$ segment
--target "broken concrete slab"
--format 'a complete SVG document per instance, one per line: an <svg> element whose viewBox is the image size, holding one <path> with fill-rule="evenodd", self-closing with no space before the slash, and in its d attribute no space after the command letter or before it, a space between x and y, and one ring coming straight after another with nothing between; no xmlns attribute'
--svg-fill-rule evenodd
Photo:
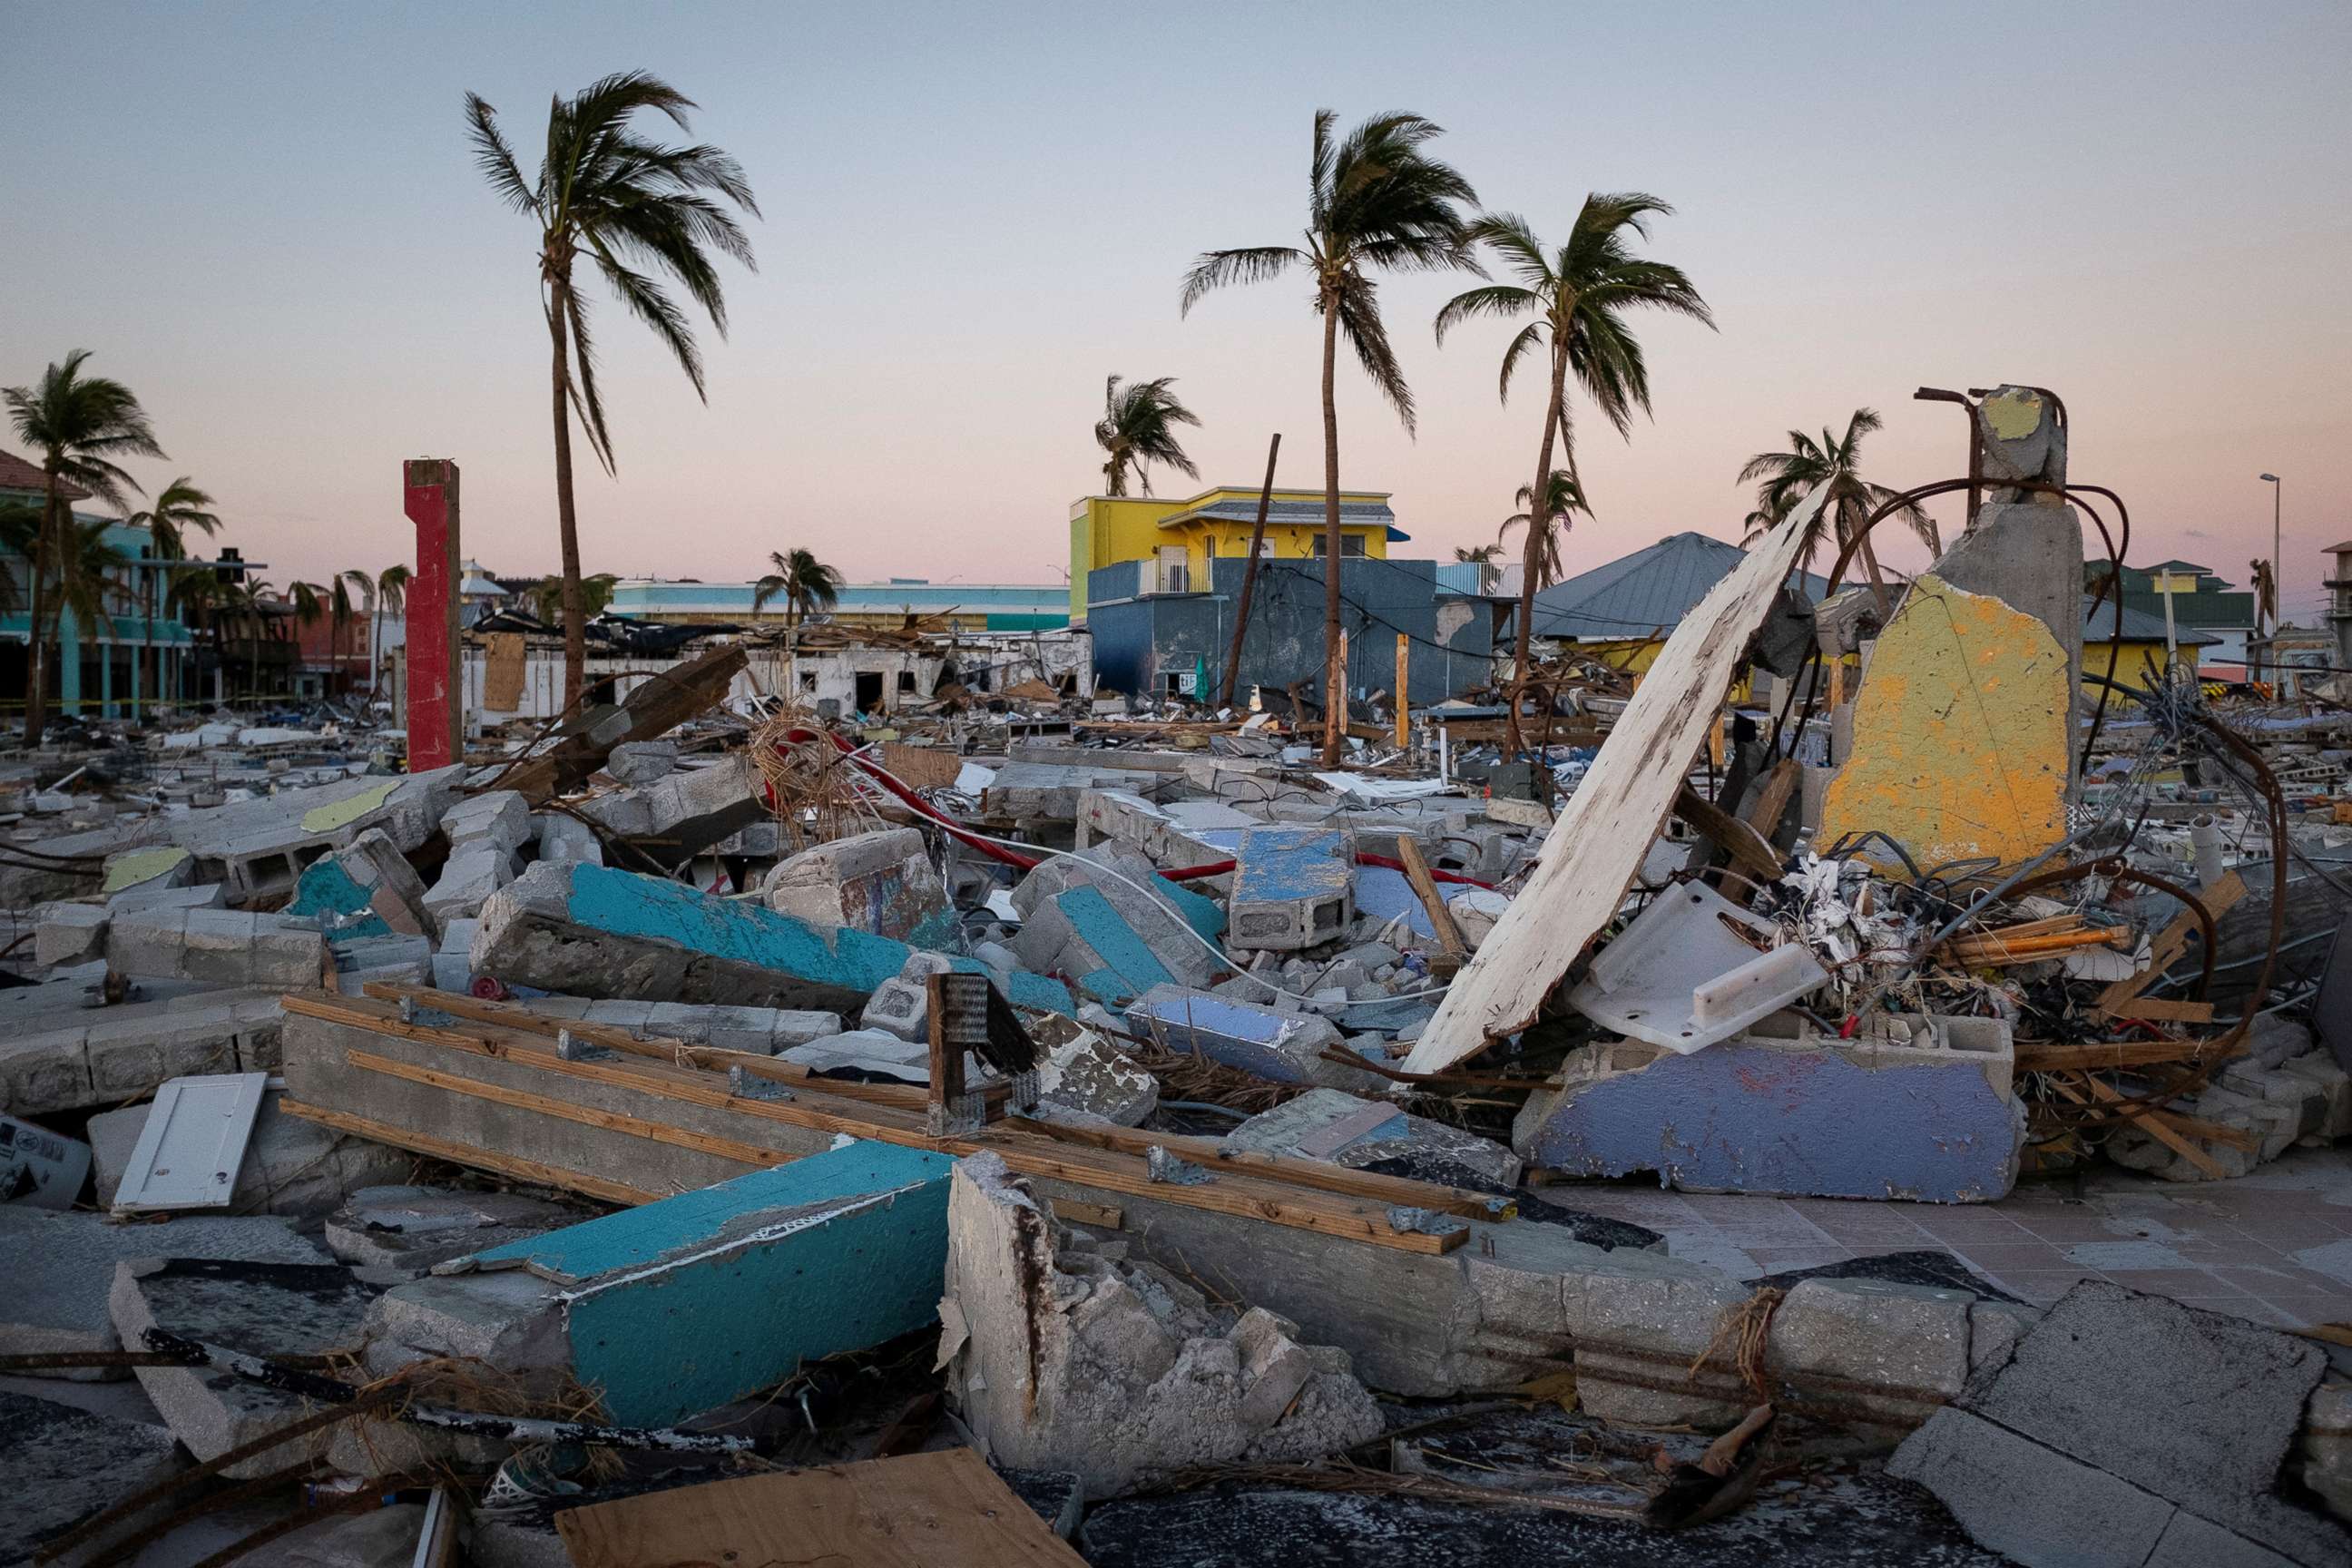
<svg viewBox="0 0 2352 1568"><path fill-rule="evenodd" d="M264 1094L226 1205L239 1213L310 1216L328 1212L356 1190L398 1179L416 1163L409 1152L337 1132L317 1123L282 1113L282 1090ZM139 1105L93 1116L89 1121L98 1204L110 1208L152 1107Z"/></svg>
<svg viewBox="0 0 2352 1568"><path fill-rule="evenodd" d="M605 762L604 771L616 782L627 787L656 783L676 770L679 751L676 742L663 741L624 742L614 747Z"/></svg>
<svg viewBox="0 0 2352 1568"><path fill-rule="evenodd" d="M1144 795L1155 793L1181 775L1175 772L1148 772L1090 761L1081 764L1014 760L998 770L981 794L983 816L1020 822L1074 822L1081 795L1089 789L1119 789Z"/></svg>
<svg viewBox="0 0 2352 1568"><path fill-rule="evenodd" d="M1365 1100L1331 1089L1316 1089L1248 1119L1224 1135L1219 1146L1228 1152L1255 1152L1324 1161L1354 1168L1410 1155L1447 1162L1505 1188L1517 1185L1522 1162L1505 1146L1449 1124L1407 1113L1392 1103Z"/></svg>
<svg viewBox="0 0 2352 1568"><path fill-rule="evenodd" d="M328 969L327 938L316 925L288 916L223 909L148 909L119 916L110 922L106 955L110 967L126 975L196 981L220 985L261 985L292 989L320 986Z"/></svg>
<svg viewBox="0 0 2352 1568"><path fill-rule="evenodd" d="M984 1151L961 1161L953 1177L940 1361L982 1454L1003 1466L1075 1471L1090 1495L1117 1495L1155 1477L1216 1461L1312 1459L1370 1439L1383 1427L1378 1408L1351 1371L1345 1351L1298 1342L1296 1326L1259 1309L1235 1318L1212 1309L1200 1291L1154 1266L1124 1264L1119 1248L1082 1248L1011 1175L999 1157Z"/></svg>
<svg viewBox="0 0 2352 1568"><path fill-rule="evenodd" d="M599 865L604 864L603 846L593 828L581 819L562 811L547 811L533 816L537 828L537 858L545 860L583 861Z"/></svg>
<svg viewBox="0 0 2352 1568"><path fill-rule="evenodd" d="M415 853L437 829L441 819L455 800L465 769L456 765L403 777L357 777L165 818L168 840L190 854L190 880L224 883L232 901L242 902L289 890L310 861L347 845L369 828L382 830L402 854Z"/></svg>
<svg viewBox="0 0 2352 1568"><path fill-rule="evenodd" d="M1240 999L1172 985L1154 986L1125 1011L1129 1028L1137 1035L1157 1040L1178 1051L1191 1050L1277 1082L1309 1083L1354 1091L1378 1090L1383 1083L1375 1074L1328 1060L1322 1053L1347 1044L1331 1020L1315 1015L1288 1013Z"/></svg>
<svg viewBox="0 0 2352 1568"><path fill-rule="evenodd" d="M1354 917L1354 837L1345 829L1306 827L1255 827L1243 831L1235 851L1236 868L1228 907L1228 947L1239 951L1293 951L1316 946L1341 936Z"/></svg>
<svg viewBox="0 0 2352 1568"><path fill-rule="evenodd" d="M960 944L961 928L920 832L908 826L877 830L814 846L780 861L761 884L762 901L771 909L819 927L848 927L925 948L952 949Z"/></svg>
<svg viewBox="0 0 2352 1568"><path fill-rule="evenodd" d="M353 1351L360 1345L372 1293L341 1264L263 1263L153 1257L126 1258L118 1265L109 1299L110 1321L125 1346L140 1347L151 1328L255 1356L299 1356ZM307 1400L212 1367L140 1366L135 1375L173 1435L200 1460L215 1458L308 1413ZM322 1428L265 1450L222 1470L231 1479L256 1479L309 1457L324 1457L331 1438Z"/></svg>
<svg viewBox="0 0 2352 1568"><path fill-rule="evenodd" d="M475 1253L467 1272L439 1274L389 1291L370 1315L369 1368L380 1374L423 1356L485 1352L528 1385L553 1391L565 1379L603 1391L604 1409L620 1424L662 1426L770 1387L806 1363L908 1333L932 1319L945 1253L948 1156L858 1141L763 1172Z"/></svg>
<svg viewBox="0 0 2352 1568"><path fill-rule="evenodd" d="M1579 1175L1618 1175L1656 1170L1666 1185L1684 1190L1975 1203L1997 1200L2011 1190L2025 1134L2023 1111L2011 1089L2014 1055L2006 1026L1993 1019L1903 1019L1904 1038L1837 1040L1784 1013L1689 1056L1635 1041L1601 1042L1572 1051L1555 1079L1525 1103L1514 1126L1513 1145L1531 1165Z"/></svg>
<svg viewBox="0 0 2352 1568"><path fill-rule="evenodd" d="M2036 616L1990 595L1968 593L1929 572L1917 577L1877 641L1856 702L1853 742L1824 800L1818 838L1823 842L1876 832L1903 846L1920 867L1982 857L2021 865L2064 837L2077 685L2065 649ZM1899 875L1902 862L1865 844L1854 852ZM2069 582L2067 618L2079 629L2080 613Z"/></svg>
<svg viewBox="0 0 2352 1568"><path fill-rule="evenodd" d="M581 804L580 812L611 834L632 840L665 864L677 864L769 816L764 782L747 752L738 751L700 767L684 768L647 784L593 797Z"/></svg>
<svg viewBox="0 0 2352 1568"><path fill-rule="evenodd" d="M0 1563L29 1563L37 1547L182 1470L187 1465L172 1434L161 1422L121 1420L21 1393L0 1391L0 1473L7 1476L10 1505L0 1518ZM87 1562L109 1542L101 1540L57 1560L65 1568ZM126 1522L132 1529L162 1516L169 1504L161 1504Z"/></svg>
<svg viewBox="0 0 2352 1568"><path fill-rule="evenodd" d="M354 1192L325 1222L323 1240L336 1258L347 1265L382 1276L421 1277L441 1263L576 1224L590 1216L579 1209L516 1193L475 1191L403 1184L365 1186Z"/></svg>
<svg viewBox="0 0 2352 1568"><path fill-rule="evenodd" d="M194 1073L272 1069L278 1065L283 1013L278 991L199 990L110 1007L43 1015L0 1026L0 1108L26 1116L117 1103L143 1097L170 1078Z"/></svg>
<svg viewBox="0 0 2352 1568"><path fill-rule="evenodd" d="M1181 816L1170 806L1160 805L1122 789L1087 789L1079 793L1076 808L1076 844L1081 850L1104 838L1132 847L1158 866L1174 868L1200 866L1229 858L1192 832L1202 826L1239 829L1261 825L1246 815L1214 802L1190 803L1193 808Z"/></svg>
<svg viewBox="0 0 2352 1568"><path fill-rule="evenodd" d="M302 873L286 914L315 921L336 941L396 934L433 937L438 928L426 905L426 892L420 877L387 835L375 828L359 834L351 844L311 863Z"/></svg>
<svg viewBox="0 0 2352 1568"><path fill-rule="evenodd" d="M190 1257L289 1263L323 1263L329 1259L283 1219L183 1216L163 1228L118 1226L93 1213L62 1213L0 1205L0 1250L11 1259L11 1286L0 1310L0 1355L112 1350L122 1348L109 1314L108 1300L119 1261L154 1254L166 1229L173 1249ZM58 1377L96 1380L122 1375L108 1369L57 1372Z"/></svg>
<svg viewBox="0 0 2352 1568"><path fill-rule="evenodd" d="M530 805L522 795L513 790L494 790L462 797L443 815L439 829L454 849L468 843L487 843L509 853L518 851L535 837Z"/></svg>
<svg viewBox="0 0 2352 1568"><path fill-rule="evenodd" d="M489 898L514 879L515 867L513 854L487 839L471 839L452 850L433 887L424 895L423 906L433 921L438 923L478 918Z"/></svg>
<svg viewBox="0 0 2352 1568"><path fill-rule="evenodd" d="M1051 857L1024 878L1010 895L1015 911L1027 921L1053 897L1079 886L1095 888L1179 982L1202 987L1220 976L1227 967L1213 944L1227 925L1223 903L1160 876L1150 861L1126 845L1103 842L1073 855Z"/></svg>
<svg viewBox="0 0 2352 1568"><path fill-rule="evenodd" d="M1012 951L1028 969L1068 974L1082 995L1109 1006L1123 1005L1154 986L1177 984L1177 978L1152 946L1095 885L1080 885L1052 895L1038 905L1013 939ZM1183 964L1188 972L1199 966Z"/></svg>
<svg viewBox="0 0 2352 1568"><path fill-rule="evenodd" d="M1027 1028L1042 1057L1036 1071L1040 1105L1035 1114L1045 1120L1096 1121L1126 1127L1139 1126L1159 1109L1160 1089L1158 1078L1140 1068L1108 1037L1070 1018L1051 1015L1032 1016Z"/></svg>
<svg viewBox="0 0 2352 1568"><path fill-rule="evenodd" d="M905 944L849 928L822 929L750 902L714 898L671 881L595 866L540 863L486 904L471 957L473 972L549 991L604 997L839 1010L861 1006L878 986L903 970L913 951ZM1006 995L1015 1005L1067 1014L1075 1010L1066 987L1045 976L1015 973ZM950 960L960 972L986 973L975 959Z"/></svg>
<svg viewBox="0 0 2352 1568"><path fill-rule="evenodd" d="M2032 1564L2278 1562L2315 1565L2352 1560L2352 1537L2340 1525L2280 1497L2277 1488L2308 1402L2327 1371L2327 1353L2316 1343L2103 1281L2078 1284L2020 1340L2008 1360L1988 1367L1899 1448L1889 1469L1931 1489L1979 1542Z"/></svg>
<svg viewBox="0 0 2352 1568"><path fill-rule="evenodd" d="M79 963L104 956L110 915L103 905L54 902L40 906L35 912L34 960L43 967Z"/></svg>

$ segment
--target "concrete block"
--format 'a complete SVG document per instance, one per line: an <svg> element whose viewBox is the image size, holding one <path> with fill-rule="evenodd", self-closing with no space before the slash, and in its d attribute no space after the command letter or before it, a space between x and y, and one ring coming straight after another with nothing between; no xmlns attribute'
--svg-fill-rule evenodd
<svg viewBox="0 0 2352 1568"><path fill-rule="evenodd" d="M1707 1349L1728 1313L1742 1306L1750 1292L1717 1272L1620 1249L1578 1268L1562 1278L1561 1324L1574 1349L1580 1408L1601 1420L1632 1426L1713 1425L1737 1420L1753 1401L1744 1391L1737 1397L1653 1386L1673 1382ZM1675 1368L1660 1376L1662 1363Z"/></svg>
<svg viewBox="0 0 2352 1568"><path fill-rule="evenodd" d="M1129 791L1118 789L1089 789L1079 792L1075 809L1076 841L1079 849L1106 839L1128 845L1159 866L1173 868L1199 866L1228 858L1208 842L1192 836L1191 826L1202 820L1198 810L1184 818ZM1239 828L1256 825L1254 819L1215 803L1197 803Z"/></svg>
<svg viewBox="0 0 2352 1568"><path fill-rule="evenodd" d="M171 887L142 885L113 895L106 900L106 908L111 916L149 909L198 909L225 907L225 890L219 883Z"/></svg>
<svg viewBox="0 0 2352 1568"><path fill-rule="evenodd" d="M377 983L420 985L431 984L434 951L431 942L421 935L383 935L340 942L332 948L336 988L343 994L360 994L367 984Z"/></svg>
<svg viewBox="0 0 2352 1568"><path fill-rule="evenodd" d="M884 1033L909 1042L927 1043L929 1022L928 988L921 981L893 977L876 988L858 1016L861 1029Z"/></svg>
<svg viewBox="0 0 2352 1568"><path fill-rule="evenodd" d="M823 928L845 926L926 948L952 949L960 944L961 928L919 831L900 826L875 831L811 847L780 862L762 882L762 900L770 909Z"/></svg>
<svg viewBox="0 0 2352 1568"><path fill-rule="evenodd" d="M0 1518L0 1563L29 1563L37 1548L78 1524L179 1473L186 1465L170 1431L158 1422L120 1419L21 1393L0 1391L0 1473L8 1477L10 1506ZM59 1568L74 1568L91 1560L111 1537L58 1558ZM167 1501L136 1517L143 1522L170 1511Z"/></svg>
<svg viewBox="0 0 2352 1568"><path fill-rule="evenodd" d="M48 903L36 910L34 953L35 962L43 966L81 963L104 956L110 915L103 906L75 903Z"/></svg>
<svg viewBox="0 0 2352 1568"><path fill-rule="evenodd" d="M1969 1413L1948 1407L1937 1411L1896 1450L1888 1473L1929 1487L1979 1544L2027 1564L2066 1564L2092 1568L2143 1568L2176 1510L2164 1500L2095 1468L2074 1461Z"/></svg>
<svg viewBox="0 0 2352 1568"><path fill-rule="evenodd" d="M849 928L822 929L750 902L712 898L672 881L600 867L539 863L486 904L471 956L474 972L545 990L574 994L845 1011L864 1005L876 988L902 971L916 949ZM1068 1014L1076 1007L1066 986L1045 976L1018 973L1006 993L1015 1005ZM985 973L976 959L941 959L960 971Z"/></svg>
<svg viewBox="0 0 2352 1568"><path fill-rule="evenodd" d="M372 1294L340 1264L255 1263L176 1258L127 1258L118 1265L109 1299L110 1321L125 1346L141 1347L144 1332L152 1328L257 1356L312 1355L350 1349L360 1342ZM308 1413L309 1402L260 1383L208 1368L141 1366L135 1372L142 1388L175 1436L199 1459L211 1460ZM221 1473L232 1479L253 1479L327 1451L329 1436L323 1429L305 1435L229 1466Z"/></svg>
<svg viewBox="0 0 2352 1568"><path fill-rule="evenodd" d="M1155 986L1127 1009L1128 1026L1136 1034L1163 1041L1177 1051L1196 1050L1214 1059L1279 1082L1318 1084L1336 1089L1378 1091L1383 1082L1376 1075L1327 1060L1321 1053L1346 1043L1336 1026L1321 1016L1280 1013L1270 1007L1173 985Z"/></svg>
<svg viewBox="0 0 2352 1568"><path fill-rule="evenodd" d="M1178 982L1155 948L1127 921L1097 886L1080 885L1055 894L1039 905L1012 941L1013 952L1028 969L1068 974L1081 994L1108 1005L1122 1005L1152 987ZM1162 934L1171 934L1171 921L1161 923Z"/></svg>
<svg viewBox="0 0 2352 1568"><path fill-rule="evenodd" d="M1854 1386L1850 1402L1861 1409L1875 1408L1906 1427L1921 1414L1917 1397L1876 1398L1869 1389L1900 1390L1906 1395L1957 1396L1969 1375L1972 1294L1866 1279L1813 1279L1797 1282L1772 1315L1767 1347L1767 1363L1775 1373L1835 1379Z"/></svg>
<svg viewBox="0 0 2352 1568"><path fill-rule="evenodd" d="M1150 861L1126 845L1103 842L1073 856L1055 856L1025 877L1011 893L1013 907L1025 922L1055 895L1083 885L1095 888L1181 984L1205 987L1227 968L1212 944L1226 928L1223 904L1160 876Z"/></svg>
<svg viewBox="0 0 2352 1568"><path fill-rule="evenodd" d="M514 879L513 858L509 851L487 839L470 839L453 850L434 887L424 896L424 906L436 921L478 918L491 896Z"/></svg>
<svg viewBox="0 0 2352 1568"><path fill-rule="evenodd" d="M437 929L425 903L425 889L417 873L386 834L372 828L356 836L351 844L315 861L303 870L286 914L315 921L336 941L396 934L433 938Z"/></svg>
<svg viewBox="0 0 2352 1568"><path fill-rule="evenodd" d="M1513 1146L1533 1165L1587 1176L1656 1170L1666 1185L1685 1190L1969 1203L1997 1201L2012 1188L2024 1132L2022 1110L2010 1089L2013 1052L2006 1026L1992 1019L1928 1019L1902 1041L1829 1038L1784 1013L1687 1056L1635 1041L1603 1042L1573 1052L1552 1084L1529 1099L1514 1125Z"/></svg>
<svg viewBox="0 0 2352 1568"><path fill-rule="evenodd" d="M1351 833L1335 828L1263 827L1244 830L1235 852L1237 865L1228 908L1228 948L1242 951L1294 951L1315 946L1341 936L1354 918L1353 882L1355 846Z"/></svg>
<svg viewBox="0 0 2352 1568"><path fill-rule="evenodd" d="M656 783L676 770L679 752L676 742L666 741L621 742L608 755L604 771L623 786L634 786Z"/></svg>
<svg viewBox="0 0 2352 1568"><path fill-rule="evenodd" d="M1521 1171L1521 1161L1505 1146L1448 1124L1406 1113L1391 1102L1365 1100L1331 1089L1315 1089L1243 1122L1223 1137L1220 1147L1227 1152L1255 1152L1323 1161L1356 1168L1395 1158L1417 1158L1457 1166L1504 1187L1517 1186Z"/></svg>
<svg viewBox="0 0 2352 1568"><path fill-rule="evenodd" d="M1260 1310L1229 1323L1190 1285L1152 1267L1123 1264L1106 1253L1075 1247L1040 1203L1013 1182L1000 1158L985 1152L961 1161L953 1178L940 1359L967 1427L991 1462L1019 1468L1076 1471L1088 1496L1116 1495L1162 1474L1237 1459L1307 1460L1357 1444L1381 1431L1380 1411L1340 1354L1318 1357L1295 1341L1296 1326Z"/></svg>
<svg viewBox="0 0 2352 1568"><path fill-rule="evenodd" d="M599 865L604 864L603 847L592 826L566 812L550 811L536 815L538 858L545 860L578 861Z"/></svg>
<svg viewBox="0 0 2352 1568"><path fill-rule="evenodd" d="M662 1426L772 1386L802 1365L840 1352L865 1348L915 1330L934 1317L945 1253L949 1157L862 1141L719 1184L472 1254L472 1273L436 1276L393 1289L370 1315L370 1367L383 1370L406 1359L530 1345L524 1363L600 1389L612 1418L625 1424Z"/></svg>
<svg viewBox="0 0 2352 1568"><path fill-rule="evenodd" d="M95 1213L68 1213L0 1205L0 1251L11 1259L10 1287L0 1298L0 1355L121 1349L107 1303L121 1260L153 1256L168 1231L170 1249L184 1257L289 1263L325 1263L327 1256L297 1234L290 1220L270 1217L176 1216L167 1226L117 1226ZM57 1373L58 1377L85 1380L120 1377L118 1370Z"/></svg>
<svg viewBox="0 0 2352 1568"><path fill-rule="evenodd" d="M466 770L455 765L404 777L355 777L191 813L165 821L169 839L192 856L192 879L224 883L232 900L243 902L292 889L302 868L323 853L343 847L370 828L382 830L403 855L415 852L436 831Z"/></svg>
<svg viewBox="0 0 2352 1568"><path fill-rule="evenodd" d="M651 1004L641 1029L642 1036L688 1041L720 1048L768 1054L841 1034L845 1026L840 1014L822 1010L701 1005L683 1003ZM601 1021L599 1008L627 1004L593 1004L587 1015L592 1021Z"/></svg>
<svg viewBox="0 0 2352 1568"><path fill-rule="evenodd" d="M453 847L483 841L510 854L533 840L535 834L529 801L516 790L497 790L463 797L443 815L439 827Z"/></svg>
<svg viewBox="0 0 2352 1568"><path fill-rule="evenodd" d="M681 769L648 784L583 801L580 811L610 833L631 839L666 863L677 863L768 816L763 781L745 752L737 752L707 765Z"/></svg>
<svg viewBox="0 0 2352 1568"><path fill-rule="evenodd" d="M1135 1064L1110 1038L1069 1018L1042 1015L1032 1019L1028 1030L1044 1056L1038 1070L1041 1108L1047 1119L1097 1121L1129 1127L1139 1125L1159 1108L1159 1079Z"/></svg>
<svg viewBox="0 0 2352 1568"><path fill-rule="evenodd" d="M189 911L173 909L140 911L111 921L107 930L105 956L109 966L124 974L141 977L171 977L182 974L185 921Z"/></svg>
<svg viewBox="0 0 2352 1568"><path fill-rule="evenodd" d="M921 1086L929 1082L929 1051L927 1040L910 1038L878 1027L864 1027L788 1048L778 1053L780 1058L817 1074L883 1079Z"/></svg>
<svg viewBox="0 0 2352 1568"><path fill-rule="evenodd" d="M2321 1110L2316 1132L2331 1140L2352 1135L2352 1074L2347 1074L2327 1051L2316 1050L2284 1060L2279 1070L2305 1080L2321 1098Z"/></svg>

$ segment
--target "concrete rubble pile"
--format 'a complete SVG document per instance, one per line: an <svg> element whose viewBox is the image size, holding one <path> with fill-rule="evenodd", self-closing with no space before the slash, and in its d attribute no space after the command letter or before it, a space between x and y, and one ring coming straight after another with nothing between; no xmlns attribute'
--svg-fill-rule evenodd
<svg viewBox="0 0 2352 1568"><path fill-rule="evenodd" d="M1238 1520L1444 1545L1469 1518L1565 1560L1588 1544L1633 1562L1674 1530L1764 1562L1776 1531L1895 1530L1958 1563L2342 1563L2352 1502L2352 998L2346 736L2168 682L2084 697L2081 567L2050 411L2028 388L1981 396L1980 505L1933 570L1799 613L1781 591L1807 520L1802 507L1710 590L1639 673L1562 647L1538 687L1348 703L1333 767L1305 688L1260 688L1231 710L1044 683L886 704L728 705L739 650L724 643L559 726L510 726L413 773L335 737L154 735L139 779L37 754L0 774L14 946L0 963L0 1237L20 1276L0 1323L10 1468L52 1488L11 1541L87 1562L217 1507L264 1530L289 1517L294 1481L395 1506L305 1522L298 1555L388 1561L457 1532L485 1563L576 1562L609 1520L767 1468L850 1488L959 1447L990 1507L1118 1562L1159 1527L1234 1531L1232 1561L1264 1560ZM1979 723L1938 718L1973 690Z"/></svg>

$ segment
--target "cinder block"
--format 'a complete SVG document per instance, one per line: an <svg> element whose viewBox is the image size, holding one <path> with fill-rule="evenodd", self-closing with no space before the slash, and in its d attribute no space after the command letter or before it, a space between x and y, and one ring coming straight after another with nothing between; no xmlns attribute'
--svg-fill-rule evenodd
<svg viewBox="0 0 2352 1568"><path fill-rule="evenodd" d="M514 879L512 853L488 839L472 839L452 851L436 885L425 895L424 906L436 921L446 921L478 917L491 896Z"/></svg>
<svg viewBox="0 0 2352 1568"><path fill-rule="evenodd" d="M529 803L519 792L500 789L466 797L448 810L441 818L441 830L453 846L486 841L510 854L530 841L534 833Z"/></svg>
<svg viewBox="0 0 2352 1568"><path fill-rule="evenodd" d="M1354 846L1352 835L1341 829L1261 827L1244 831L1235 853L1236 868L1228 907L1228 948L1247 951L1297 951L1342 937L1354 918L1353 891Z"/></svg>
<svg viewBox="0 0 2352 1568"><path fill-rule="evenodd" d="M811 847L777 864L762 884L762 900L769 908L823 927L849 927L925 947L951 948L958 944L961 928L919 831L903 826L862 834Z"/></svg>
<svg viewBox="0 0 2352 1568"><path fill-rule="evenodd" d="M109 911L102 906L75 903L53 903L42 905L36 912L34 960L43 966L79 963L104 955L110 921Z"/></svg>

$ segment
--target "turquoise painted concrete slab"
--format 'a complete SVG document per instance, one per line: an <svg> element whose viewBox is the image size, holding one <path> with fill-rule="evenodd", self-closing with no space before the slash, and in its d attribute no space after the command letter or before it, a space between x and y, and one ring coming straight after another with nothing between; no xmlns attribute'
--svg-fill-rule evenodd
<svg viewBox="0 0 2352 1568"><path fill-rule="evenodd" d="M809 1361L880 1343L933 1322L943 1284L949 1181L955 1162L947 1155L858 1141L823 1153L474 1255L476 1268L518 1267L568 1283L563 1300L572 1369L582 1383L602 1390L608 1414L624 1424L663 1425L776 1385Z"/></svg>

